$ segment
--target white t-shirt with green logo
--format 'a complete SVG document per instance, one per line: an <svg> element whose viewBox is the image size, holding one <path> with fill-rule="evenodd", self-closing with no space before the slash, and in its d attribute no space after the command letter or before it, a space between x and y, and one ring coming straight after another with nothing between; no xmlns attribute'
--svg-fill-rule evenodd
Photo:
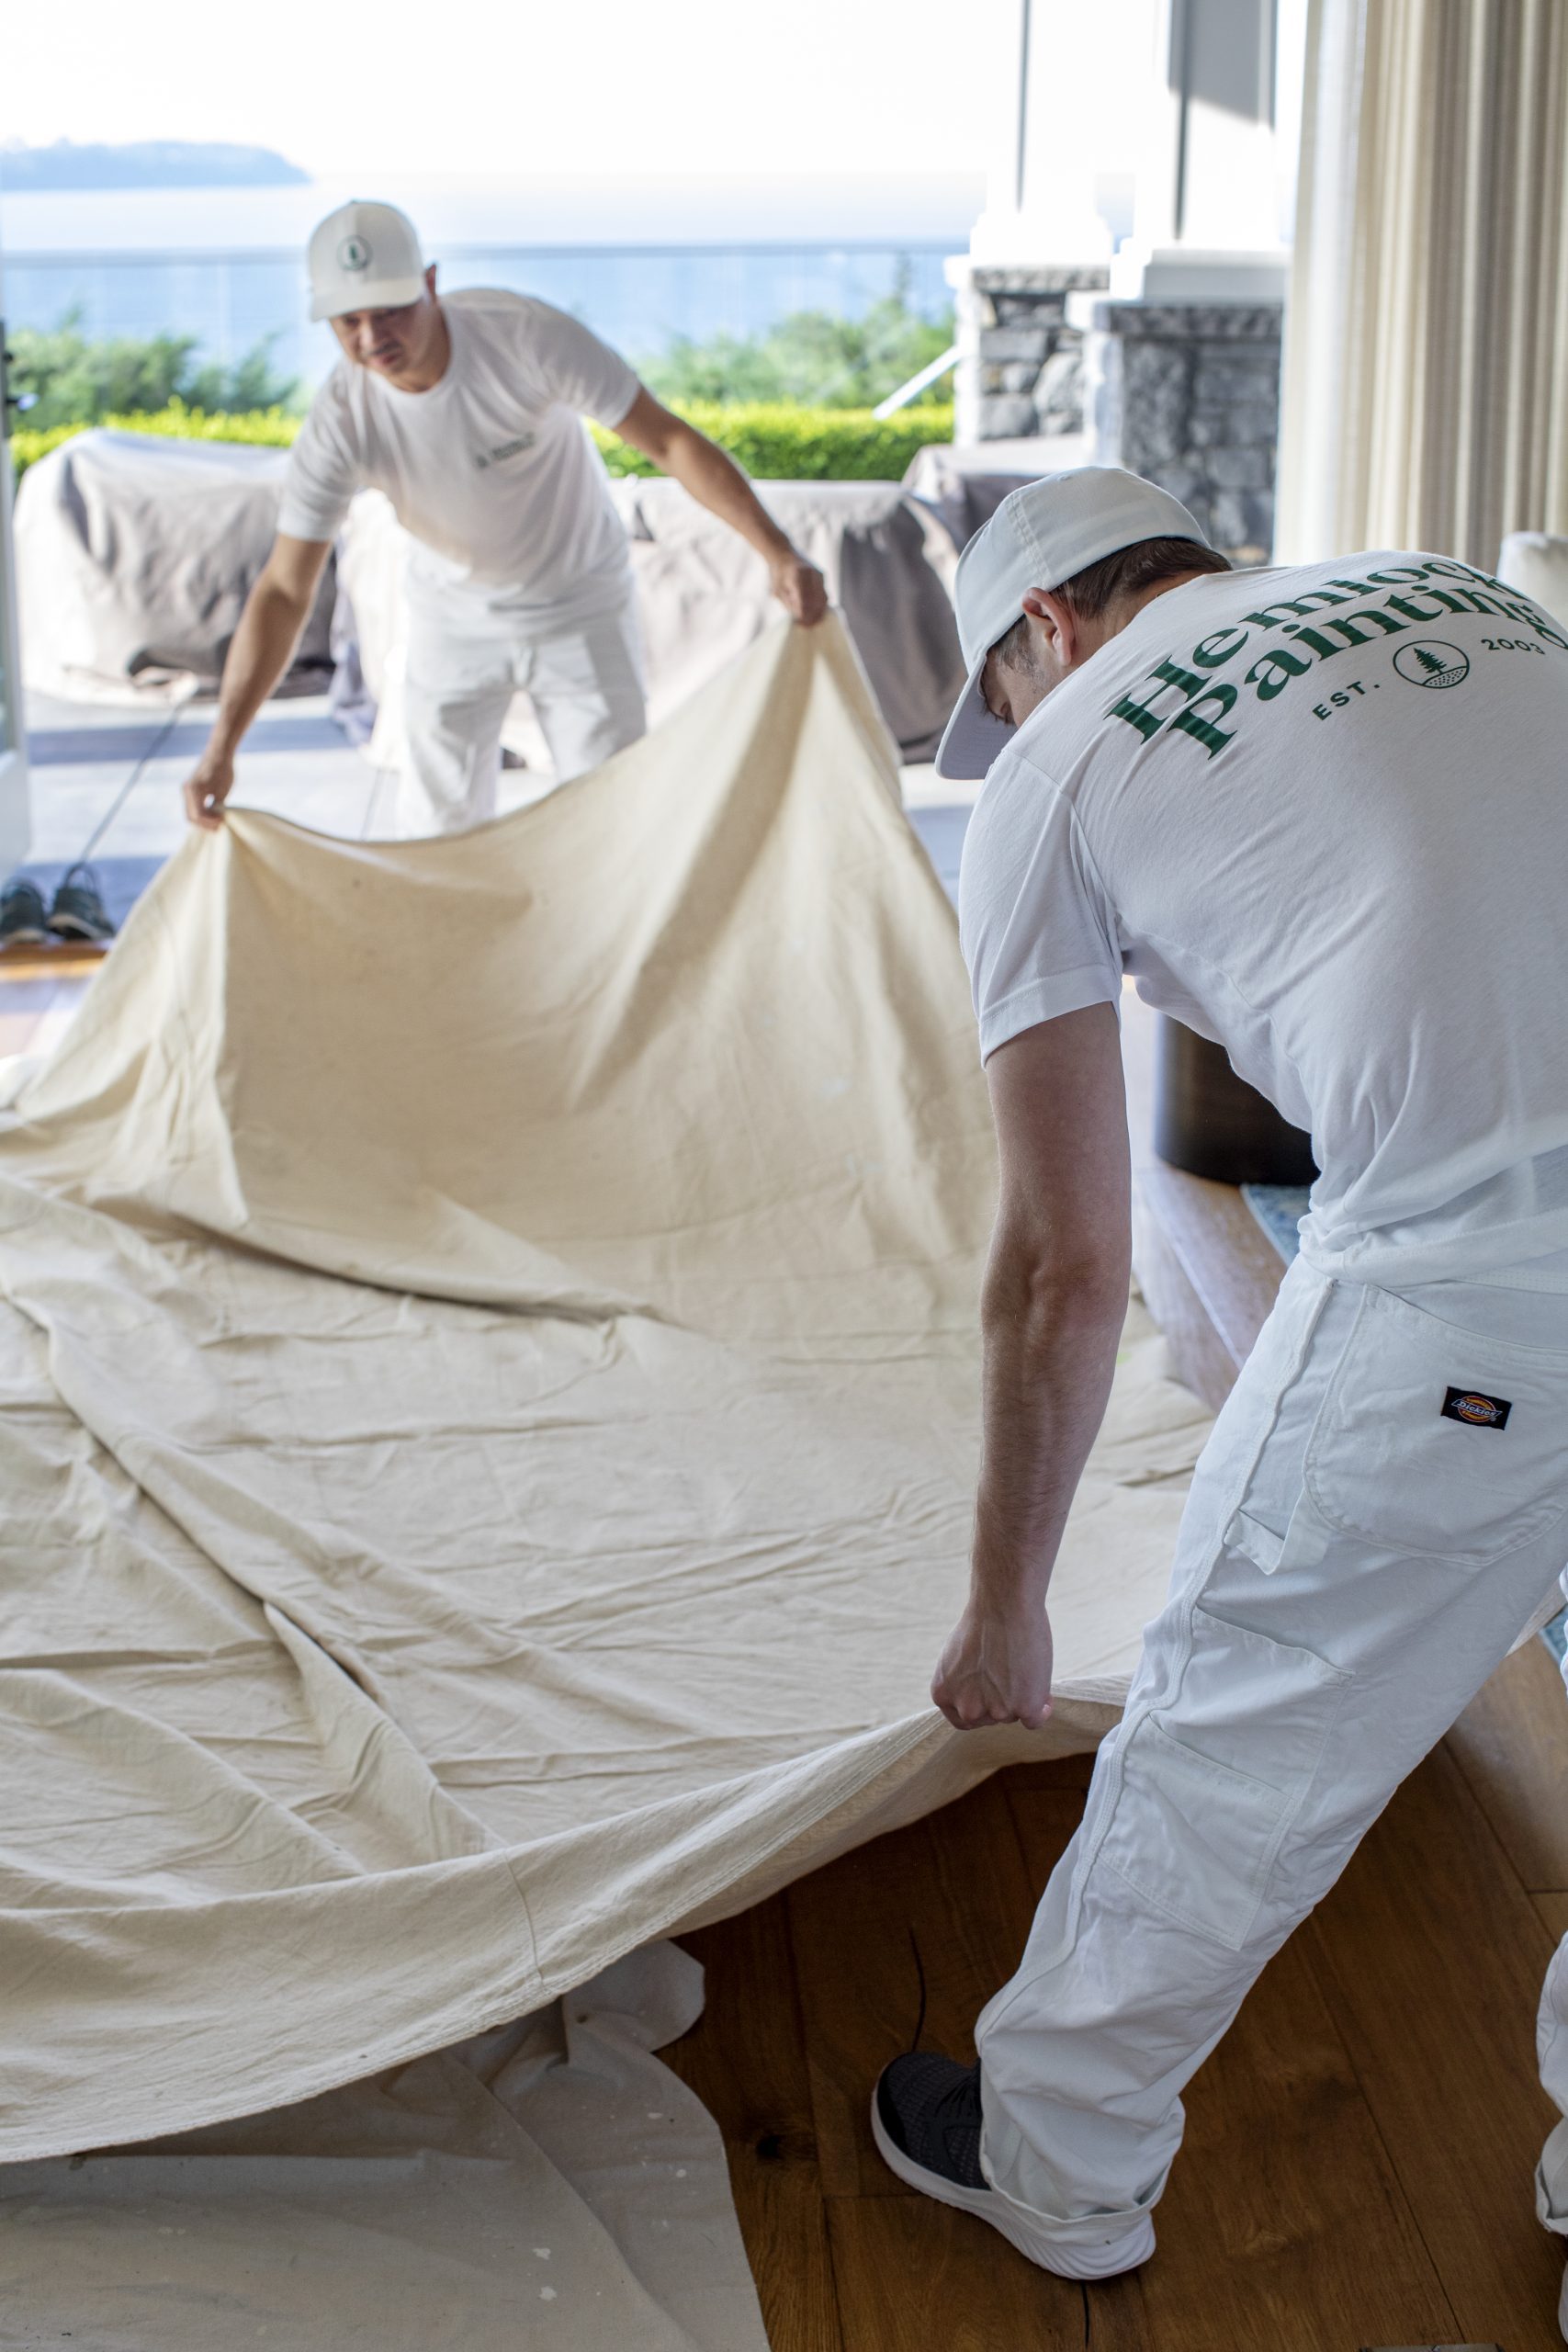
<svg viewBox="0 0 1568 2352"><path fill-rule="evenodd" d="M425 393L407 393L344 357L319 390L291 455L278 522L280 532L309 540L331 540L340 529L355 492L367 486L383 490L415 542L414 585L477 590L491 604L500 591L523 631L556 628L613 609L626 594L630 567L626 535L609 496L604 468L581 423L585 414L612 428L622 421L637 395L638 380L626 361L578 321L539 301L500 290L474 289L442 297L452 354L442 381Z"/></svg>
<svg viewBox="0 0 1568 2352"><path fill-rule="evenodd" d="M964 842L959 905L984 1056L1033 1024L1098 1001L1117 1001L1125 971L1145 999L1224 1046L1237 1072L1312 1135L1320 1169L1302 1249L1320 1270L1382 1282L1445 1279L1568 1246L1568 636L1527 599L1452 558L1370 552L1311 567L1202 577L1158 596L1033 712L989 770Z"/></svg>

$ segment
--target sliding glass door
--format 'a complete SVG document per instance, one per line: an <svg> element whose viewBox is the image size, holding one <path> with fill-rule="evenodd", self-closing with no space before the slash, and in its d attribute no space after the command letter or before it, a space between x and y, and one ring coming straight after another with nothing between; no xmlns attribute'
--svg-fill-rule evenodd
<svg viewBox="0 0 1568 2352"><path fill-rule="evenodd" d="M11 529L13 473L9 430L12 410L5 395L4 324L0 319L0 879L27 858L30 838L30 808L19 668L13 540Z"/></svg>

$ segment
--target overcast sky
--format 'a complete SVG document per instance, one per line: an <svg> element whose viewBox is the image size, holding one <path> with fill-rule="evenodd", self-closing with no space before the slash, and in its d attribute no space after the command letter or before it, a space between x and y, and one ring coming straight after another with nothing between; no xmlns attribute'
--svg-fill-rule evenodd
<svg viewBox="0 0 1568 2352"><path fill-rule="evenodd" d="M437 6L367 7L362 0L267 0L259 7L183 9L158 25L120 0L73 0L67 21L49 8L10 11L0 78L0 138L33 142L169 138L231 141L274 147L314 175L823 173L983 170L1010 128L1007 57L1017 32L1014 0L791 0L787 8L750 0L667 0L663 8L614 0L443 0Z"/></svg>

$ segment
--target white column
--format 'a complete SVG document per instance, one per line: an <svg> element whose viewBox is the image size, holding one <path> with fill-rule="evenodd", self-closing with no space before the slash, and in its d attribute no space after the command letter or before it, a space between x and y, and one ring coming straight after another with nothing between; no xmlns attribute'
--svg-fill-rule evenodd
<svg viewBox="0 0 1568 2352"><path fill-rule="evenodd" d="M1113 241L1097 203L1097 184L1135 154L1137 134L1129 109L1130 95L1141 109L1158 0L1017 0L1007 69L998 73L996 133L986 209L972 234L971 256L977 265L1027 266L1109 263Z"/></svg>
<svg viewBox="0 0 1568 2352"><path fill-rule="evenodd" d="M1155 301L1256 302L1283 300L1289 264L1288 213L1293 168L1293 110L1303 36L1303 0L1158 0L1153 69L1146 81L1133 239L1118 254L1111 277L1111 297Z"/></svg>

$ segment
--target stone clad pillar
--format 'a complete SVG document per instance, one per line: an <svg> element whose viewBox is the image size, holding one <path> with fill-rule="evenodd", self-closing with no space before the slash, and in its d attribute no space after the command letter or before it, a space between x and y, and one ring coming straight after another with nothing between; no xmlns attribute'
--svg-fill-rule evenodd
<svg viewBox="0 0 1568 2352"><path fill-rule="evenodd" d="M1122 301L1090 297L1077 316L1087 334L1086 398L1093 462L1118 464L1158 482L1187 504L1213 543L1241 565L1268 562L1273 539L1275 468L1280 393L1281 303Z"/></svg>
<svg viewBox="0 0 1568 2352"><path fill-rule="evenodd" d="M948 266L955 294L957 346L955 437L960 443L1081 434L1084 428L1083 332L1066 321L1067 300L1073 292L1106 288L1106 267L976 261L966 255Z"/></svg>

